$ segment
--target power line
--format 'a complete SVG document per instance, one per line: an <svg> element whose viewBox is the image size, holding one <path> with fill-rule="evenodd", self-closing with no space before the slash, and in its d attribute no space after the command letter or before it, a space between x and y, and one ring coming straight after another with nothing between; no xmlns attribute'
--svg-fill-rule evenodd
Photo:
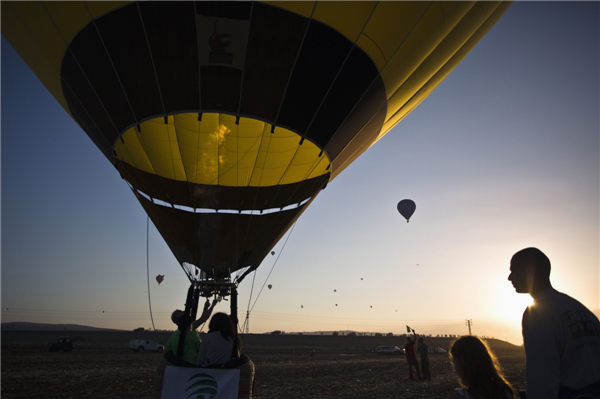
<svg viewBox="0 0 600 399"><path fill-rule="evenodd" d="M67 313L78 313L101 314L147 314L147 311L113 311L91 310L76 310L54 309L38 309L20 308L16 308L10 307L8 308L2 308L2 312L14 312L18 311L35 312L44 312ZM169 314L171 313L169 311L156 311L152 313Z"/></svg>

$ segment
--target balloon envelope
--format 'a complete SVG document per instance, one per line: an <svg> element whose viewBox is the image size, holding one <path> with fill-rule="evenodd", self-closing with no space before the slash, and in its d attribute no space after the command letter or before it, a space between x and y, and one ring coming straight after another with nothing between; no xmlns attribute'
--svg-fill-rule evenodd
<svg viewBox="0 0 600 399"><path fill-rule="evenodd" d="M397 206L398 211L407 221L408 222L410 218L413 214L416 208L416 204L412 200L408 199L404 199L399 202Z"/></svg>
<svg viewBox="0 0 600 399"><path fill-rule="evenodd" d="M270 285L269 283L268 288L271 289L272 287L271 283Z"/></svg>
<svg viewBox="0 0 600 399"><path fill-rule="evenodd" d="M160 285L164 279L164 275L158 275L156 278L156 280L158 283Z"/></svg>
<svg viewBox="0 0 600 399"><path fill-rule="evenodd" d="M204 271L208 277L222 277L249 266L244 275L256 269L269 252L326 185L397 124L441 82L505 12L511 2L402 2L223 2L20 2L2 1L2 33L69 115L75 120L124 179L182 266L187 263ZM448 14L453 26L445 27Z"/></svg>

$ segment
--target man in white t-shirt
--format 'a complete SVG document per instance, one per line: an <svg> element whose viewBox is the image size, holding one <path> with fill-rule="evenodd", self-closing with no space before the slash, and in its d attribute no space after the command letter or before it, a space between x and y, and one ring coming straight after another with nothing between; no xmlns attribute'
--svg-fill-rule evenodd
<svg viewBox="0 0 600 399"><path fill-rule="evenodd" d="M565 399L582 397L577 395L587 394L586 398L600 398L600 323L597 317L582 304L569 296L553 289L549 279L550 271L550 261L538 248L526 248L516 253L511 259L509 281L511 281L517 293L529 293L535 302L524 311L522 322L522 327L526 357L527 399Z"/></svg>

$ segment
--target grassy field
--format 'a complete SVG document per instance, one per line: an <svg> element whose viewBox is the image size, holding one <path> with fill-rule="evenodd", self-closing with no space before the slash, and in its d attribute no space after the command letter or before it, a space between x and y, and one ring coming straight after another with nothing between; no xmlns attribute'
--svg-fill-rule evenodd
<svg viewBox="0 0 600 399"><path fill-rule="evenodd" d="M371 351L377 346L402 346L406 339L402 337L363 337L304 335L269 335L249 334L243 336L243 351L254 361L256 369L254 398L364 398L425 399L450 398L458 384L448 356L443 354L431 354L431 370L433 378L431 382L409 381L405 357L401 355L381 356ZM2 331L2 398L151 398L157 363L162 354L149 352L135 353L127 349L131 339L148 339L166 343L171 332L146 332L140 333L116 331ZM490 340L489 344L497 355L508 379L515 389L525 389L524 360L522 349L502 341ZM73 352L48 352L47 344L64 335L72 336L75 347ZM431 347L449 348L450 338L427 338L426 343ZM315 352L314 356L308 355L311 349Z"/></svg>

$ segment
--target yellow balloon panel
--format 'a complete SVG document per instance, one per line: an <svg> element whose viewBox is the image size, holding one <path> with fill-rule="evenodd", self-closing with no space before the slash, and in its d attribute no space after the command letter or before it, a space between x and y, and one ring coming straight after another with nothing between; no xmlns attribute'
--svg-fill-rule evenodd
<svg viewBox="0 0 600 399"><path fill-rule="evenodd" d="M353 42L357 40L371 14L377 5L377 2L363 1L340 2L338 1L322 1L317 3L313 14L313 18L322 22L335 29Z"/></svg>
<svg viewBox="0 0 600 399"><path fill-rule="evenodd" d="M319 147L306 139L300 146L301 137L295 133L286 129L276 127L271 134L271 124L249 118L237 118L231 115L206 112L198 122L198 114L185 113L168 116L166 123L164 117L151 119L129 129L123 135L123 139L116 142L115 149L117 158L143 171L170 179L210 185L263 187L284 184L295 183L328 173L329 160Z"/></svg>
<svg viewBox="0 0 600 399"><path fill-rule="evenodd" d="M12 7L13 3L2 2L2 8L0 14L1 18L2 34L9 42L18 53L21 58L26 61L28 65L34 73L70 116L70 111L62 91L60 76L54 66L44 52L40 51L39 45L30 34L20 17Z"/></svg>
<svg viewBox="0 0 600 399"><path fill-rule="evenodd" d="M39 47L44 49L44 53L54 68L56 72L60 71L63 58L67 45L55 27L52 20L48 18L48 15L41 2L11 2L10 5L24 24L26 29Z"/></svg>
<svg viewBox="0 0 600 399"><path fill-rule="evenodd" d="M312 15L315 5L316 1L265 1L264 3L272 5L278 7L286 9L290 11L308 18Z"/></svg>
<svg viewBox="0 0 600 399"><path fill-rule="evenodd" d="M431 7L432 2L411 2L385 1L379 3L371 16L367 25L364 29L364 34L374 42L387 62L406 39L414 28L416 24ZM365 49L370 55L369 51Z"/></svg>
<svg viewBox="0 0 600 399"><path fill-rule="evenodd" d="M97 18L115 9L126 5L132 3L129 1L87 1L86 5L90 12L93 18Z"/></svg>
<svg viewBox="0 0 600 399"><path fill-rule="evenodd" d="M91 17L85 3L81 2L73 2L73 4L69 4L68 2L56 1L49 1L42 3L49 16L54 22L62 37L67 44L71 42L77 33L86 25L91 21Z"/></svg>

